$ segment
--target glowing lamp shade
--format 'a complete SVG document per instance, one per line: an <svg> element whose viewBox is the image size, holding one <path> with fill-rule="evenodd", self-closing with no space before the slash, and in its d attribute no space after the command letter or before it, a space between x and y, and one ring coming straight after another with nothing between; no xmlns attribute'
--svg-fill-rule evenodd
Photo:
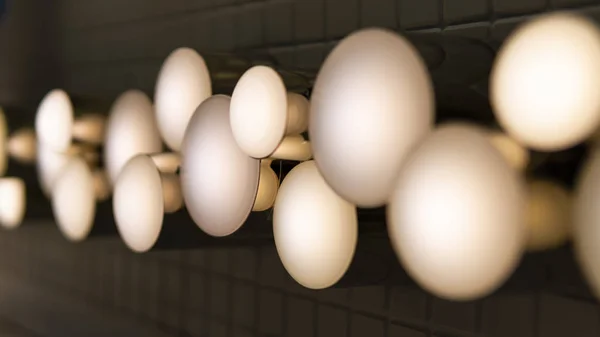
<svg viewBox="0 0 600 337"><path fill-rule="evenodd" d="M68 95L65 91L59 89L55 89L46 94L39 106L36 115L35 124L35 128L38 140L42 144L47 148L55 151L62 152L66 151L71 144L72 136L72 131L74 124L74 115L72 103Z"/></svg>
<svg viewBox="0 0 600 337"><path fill-rule="evenodd" d="M22 222L25 214L26 202L26 189L24 181L22 179L14 177L2 177L0 180L0 226L7 229L12 229L18 227Z"/></svg>
<svg viewBox="0 0 600 337"><path fill-rule="evenodd" d="M309 134L315 161L327 183L341 196L353 204L363 207L377 207L386 203L404 159L411 148L431 130L435 104L432 86L426 67L415 48L404 38L390 31L379 29L367 29L353 33L340 42L329 55L318 74L312 94L309 118Z"/></svg>
<svg viewBox="0 0 600 337"><path fill-rule="evenodd" d="M142 92L138 90L130 90L120 95L112 106L108 120L106 132L106 140L104 148L104 163L109 178L112 185L116 182L118 174L127 161L138 154L159 153L162 149L162 142L158 130L152 104L148 97Z"/></svg>
<svg viewBox="0 0 600 337"><path fill-rule="evenodd" d="M252 209L257 195L260 172L260 161L249 156L239 148L232 134L229 115L230 97L222 95L215 95L203 102L198 108L191 119L185 135L182 149L181 184L186 207L195 223L204 231L210 235L219 237L231 234L242 226Z"/></svg>
<svg viewBox="0 0 600 337"><path fill-rule="evenodd" d="M52 207L56 222L64 237L71 241L76 242L82 241L88 236L93 226L96 209L96 190L94 174L86 162L81 158L77 156L72 156L62 171L60 175L56 180L52 190Z"/></svg>
<svg viewBox="0 0 600 337"><path fill-rule="evenodd" d="M121 171L113 193L113 206L116 224L121 237L129 248L136 252L144 252L149 250L155 243L160 235L165 211L163 186L160 172L152 159L145 155L138 155L131 159Z"/></svg>
<svg viewBox="0 0 600 337"><path fill-rule="evenodd" d="M3 111L0 107L0 176L3 176L6 172L8 165L8 149L7 151L8 143L8 127L6 119Z"/></svg>
<svg viewBox="0 0 600 337"><path fill-rule="evenodd" d="M440 127L424 140L411 154L403 167L387 208L388 231L395 250L407 272L425 289L440 297L453 300L470 300L488 295L502 284L511 274L520 260L525 242L525 189L519 176L487 139L485 133L478 128L463 124L453 124Z"/></svg>
<svg viewBox="0 0 600 337"><path fill-rule="evenodd" d="M600 200L600 149L595 149L588 159L582 170L577 184L573 210L574 219L573 236L576 257L586 279L596 297L600 298L600 264L598 258L600 254L600 207L598 207L598 200Z"/></svg>
<svg viewBox="0 0 600 337"><path fill-rule="evenodd" d="M541 251L555 248L565 243L571 236L572 231L571 204L571 197L564 187L550 181L540 180L534 180L528 184L528 202L526 223L528 231L527 248L530 251Z"/></svg>
<svg viewBox="0 0 600 337"><path fill-rule="evenodd" d="M334 285L344 274L350 265L356 248L358 229L357 214L355 206L339 197L328 185L324 180L313 161L308 161L298 165L287 175L282 184L274 206L273 223L274 239L279 256L285 268L296 281L307 288L316 289L322 289Z"/></svg>
<svg viewBox="0 0 600 337"><path fill-rule="evenodd" d="M600 121L600 97L595 89L600 86L600 77L595 74L600 73L600 33L592 21L570 13L554 13L534 19L517 29L504 44L497 57L491 76L491 98L495 113L500 123L509 134L528 147L543 151L549 151L565 149L585 140L596 130Z"/></svg>
<svg viewBox="0 0 600 337"><path fill-rule="evenodd" d="M203 58L193 49L185 48L179 48L171 53L164 62L158 76L155 91L155 101L156 117L160 133L167 146L175 151L179 151L185 130L192 115L200 103L212 95L211 81L208 69Z"/></svg>
<svg viewBox="0 0 600 337"><path fill-rule="evenodd" d="M230 120L234 138L242 150L254 158L265 158L274 153L286 134L299 134L305 131L308 123L307 119L309 104L306 98L298 94L286 92L285 84L277 72L271 68L264 66L255 66L244 73L236 85L231 98Z"/></svg>

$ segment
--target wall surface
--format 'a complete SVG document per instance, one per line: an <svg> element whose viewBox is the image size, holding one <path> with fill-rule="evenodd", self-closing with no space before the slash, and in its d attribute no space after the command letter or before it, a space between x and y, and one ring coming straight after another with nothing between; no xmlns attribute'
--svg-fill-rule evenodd
<svg viewBox="0 0 600 337"><path fill-rule="evenodd" d="M19 280L33 289L110 312L103 319L113 323L117 317L169 335L187 336L392 337L583 337L600 335L600 308L584 286L568 249L547 257L518 283L538 282L543 285L534 290L504 291L477 302L454 303L434 298L412 284L370 286L309 292L295 284L284 271L273 247L180 251L133 255L116 239L106 239L78 245L67 243L52 224L40 224L31 222L18 232L0 234L0 269L7 279ZM160 64L169 51L181 46L192 47L202 52L259 50L273 53L282 64L304 68L317 68L327 53L341 37L361 27L379 26L428 34L456 34L500 42L514 26L532 14L551 9L573 8L600 20L600 2L584 0L149 0L67 0L53 1L9 0L9 13L0 26L0 99L11 104L34 107L47 89L59 86L74 94L111 100L126 89L139 88L151 94ZM46 314L41 309L17 312L2 309L8 302L0 302L0 313L24 326L35 327L35 336L102 335L97 323L86 325L85 318ZM15 117L23 119L32 118L32 112ZM84 334L86 326L95 333ZM6 280L1 286L11 289Z"/></svg>

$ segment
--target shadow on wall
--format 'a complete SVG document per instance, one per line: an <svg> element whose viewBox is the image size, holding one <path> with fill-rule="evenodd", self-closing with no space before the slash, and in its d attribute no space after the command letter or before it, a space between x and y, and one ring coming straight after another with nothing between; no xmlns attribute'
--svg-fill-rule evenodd
<svg viewBox="0 0 600 337"><path fill-rule="evenodd" d="M57 12L55 3L51 1L19 0L0 0L0 105L28 108L33 103L45 92L50 84L48 79L57 80L53 75L57 73L56 60L57 53L51 35L55 34L57 25L50 21L58 21L58 16L52 14ZM30 119L31 116L16 116L17 118Z"/></svg>

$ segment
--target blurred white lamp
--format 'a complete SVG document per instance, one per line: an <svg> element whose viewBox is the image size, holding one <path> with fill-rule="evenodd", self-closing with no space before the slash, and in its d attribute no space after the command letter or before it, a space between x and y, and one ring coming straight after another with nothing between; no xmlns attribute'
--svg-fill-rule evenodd
<svg viewBox="0 0 600 337"><path fill-rule="evenodd" d="M22 179L14 177L2 177L0 180L0 226L7 229L13 229L19 226L22 222L25 214L26 204L26 189L24 181Z"/></svg>
<svg viewBox="0 0 600 337"><path fill-rule="evenodd" d="M176 173L180 165L180 158L178 154L172 153L162 153L149 155L143 154L138 155L129 160L121 171L114 187L113 200L113 210L117 227L121 237L129 248L136 252L146 252L154 246L160 234L165 213L173 213L182 208L183 204L179 179Z"/></svg>
<svg viewBox="0 0 600 337"><path fill-rule="evenodd" d="M576 257L589 286L597 298L600 298L600 264L598 258L600 254L600 207L598 207L598 200L600 200L600 149L596 147L590 155L582 170L577 183L575 198L573 208L574 221L573 236Z"/></svg>
<svg viewBox="0 0 600 337"><path fill-rule="evenodd" d="M357 213L355 206L339 197L328 185L322 177L313 161L307 161L293 168L284 180L279 191L274 208L273 219L273 230L276 247L279 255L285 268L296 281L307 288L320 289L330 287L340 280L350 265L356 248L358 233Z"/></svg>
<svg viewBox="0 0 600 337"><path fill-rule="evenodd" d="M53 213L58 226L64 237L73 242L79 242L85 240L88 236L93 226L96 212L96 202L107 199L109 195L109 186L105 172L101 169L92 169L84 159L78 156L71 156L56 180L52 189L51 198Z"/></svg>
<svg viewBox="0 0 600 337"><path fill-rule="evenodd" d="M169 148L174 151L180 151L184 132L192 115L199 104L212 95L212 89L210 75L204 60L197 52L189 48L179 48L172 52L164 62L159 73L155 89L155 100L156 118L161 136Z"/></svg>
<svg viewBox="0 0 600 337"><path fill-rule="evenodd" d="M523 252L526 237L525 216L525 192L524 185L519 175L493 146L480 128L464 124L451 124L437 129L412 151L401 171L387 209L388 231L395 250L407 272L425 289L442 298L454 300L469 300L486 296L496 289L510 276L517 265Z"/></svg>
<svg viewBox="0 0 600 337"><path fill-rule="evenodd" d="M600 77L595 74L600 74L600 33L594 22L576 14L559 12L540 16L524 24L513 33L503 45L496 59L491 75L491 99L497 119L506 131L524 145L542 151L553 151L565 149L585 140L598 128L600 121L600 96L595 88L600 87Z"/></svg>
<svg viewBox="0 0 600 337"><path fill-rule="evenodd" d="M526 223L528 234L526 246L529 251L541 251L555 248L565 243L571 236L572 231L571 203L571 197L565 188L553 182L539 179L528 182Z"/></svg>
<svg viewBox="0 0 600 337"><path fill-rule="evenodd" d="M186 207L195 223L208 234L217 237L230 235L241 227L252 210L262 210L268 208L272 202L272 196L277 193L274 172L263 161L262 188L258 186L262 174L260 161L247 155L237 144L233 136L230 124L230 97L222 95L215 95L203 102L195 112L186 131L182 149L181 184ZM264 189L271 189L265 193Z"/></svg>
<svg viewBox="0 0 600 337"><path fill-rule="evenodd" d="M157 126L152 103L148 97L142 92L138 90L129 90L119 96L113 105L107 121L104 150L104 163L111 185L114 185L121 170L128 160L138 154L160 153L162 149L162 143Z"/></svg>
<svg viewBox="0 0 600 337"><path fill-rule="evenodd" d="M270 209L274 204L279 188L279 179L277 175L271 167L272 160L265 159L261 161L259 183L255 202L253 206L252 211L258 212Z"/></svg>
<svg viewBox="0 0 600 337"><path fill-rule="evenodd" d="M310 144L299 135L307 130L309 103L304 96L286 91L285 85L279 74L272 68L265 66L255 66L246 71L238 81L231 96L230 121L232 132L235 140L239 147L249 156L260 159L269 157L302 161L310 159ZM281 144L285 148L282 152L277 150ZM285 140L285 136L296 136L292 139ZM287 158L278 158L282 153Z"/></svg>
<svg viewBox="0 0 600 337"><path fill-rule="evenodd" d="M68 95L65 91L58 89L54 89L47 94L43 99L38 108L35 121L35 127L38 143L55 152L67 152L72 143L73 139L89 144L98 145L102 143L104 136L104 126L105 120L103 116L92 113L84 114L75 119L73 105Z"/></svg>
<svg viewBox="0 0 600 337"><path fill-rule="evenodd" d="M32 129L24 128L18 130L9 135L8 125L6 119L3 109L0 107L0 176L3 176L6 172L8 165L8 161L9 157L24 163L30 164L34 162L36 157L36 142L35 133Z"/></svg>
<svg viewBox="0 0 600 337"><path fill-rule="evenodd" d="M399 171L409 150L431 130L435 106L433 90L426 66L416 50L407 40L391 31L380 29L364 29L348 36L339 43L328 56L319 72L312 92L309 119L309 136L316 165L329 185L343 198L360 207L376 207L384 205L391 193Z"/></svg>

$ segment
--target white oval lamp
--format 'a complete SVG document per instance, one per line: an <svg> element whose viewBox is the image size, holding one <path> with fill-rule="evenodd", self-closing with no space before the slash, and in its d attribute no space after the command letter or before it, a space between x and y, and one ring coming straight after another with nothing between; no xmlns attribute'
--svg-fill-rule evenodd
<svg viewBox="0 0 600 337"><path fill-rule="evenodd" d="M600 71L600 32L593 21L572 13L557 12L537 17L519 27L504 43L496 59L490 78L490 92L495 114L502 127L512 136L527 147L542 151L556 151L571 147L591 136L600 124L600 98L595 89L600 86L600 77L596 76Z"/></svg>
<svg viewBox="0 0 600 337"><path fill-rule="evenodd" d="M0 226L7 229L13 229L19 227L24 219L26 208L26 189L24 181L22 179L14 177L0 177Z"/></svg>
<svg viewBox="0 0 600 337"><path fill-rule="evenodd" d="M152 155L140 154L129 160L123 168L114 187L113 198L113 209L115 220L120 236L128 247L135 252L145 252L150 250L158 240L162 227L165 213L173 213L182 208L183 203L179 178L176 173L180 165L180 158L178 154L172 153L162 153Z"/></svg>
<svg viewBox="0 0 600 337"><path fill-rule="evenodd" d="M56 180L52 189L52 196L51 200L54 217L60 230L64 237L73 242L80 242L86 239L91 232L94 222L96 211L96 203L101 200L105 200L108 196L109 186L104 170L91 168L85 160L78 156L72 156Z"/></svg>
<svg viewBox="0 0 600 337"><path fill-rule="evenodd" d="M321 289L329 287L339 281L348 269L353 258L356 247L358 235L358 224L356 207L338 196L328 185L324 180L313 161L306 161L293 168L283 181L275 203L273 217L273 230L276 247L280 258L286 270L296 281L305 287L312 289Z"/></svg>
<svg viewBox="0 0 600 337"><path fill-rule="evenodd" d="M107 123L104 150L104 163L111 185L114 185L123 166L133 157L138 154L160 153L162 149L162 143L156 122L152 103L148 97L142 92L138 90L129 90L119 96L113 105L109 114Z"/></svg>
<svg viewBox="0 0 600 337"><path fill-rule="evenodd" d="M212 86L209 71L203 58L195 50L188 48L179 48L172 52L164 62L159 73L155 89L155 109L158 127L163 139L169 148L174 151L180 151L184 133L190 119L199 104L212 95Z"/></svg>
<svg viewBox="0 0 600 337"><path fill-rule="evenodd" d="M84 114L75 118L73 105L69 96L64 90L58 89L54 89L45 96L39 106L36 114L35 123L35 130L39 143L44 145L47 148L57 152L66 152L69 148L73 139L83 142L97 145L102 143L104 136L104 117L95 113Z"/></svg>
<svg viewBox="0 0 600 337"><path fill-rule="evenodd" d="M328 56L319 72L312 92L309 119L309 136L316 165L329 185L342 197L355 205L368 208L384 205L391 193L399 171L409 150L432 129L435 106L432 84L426 66L416 50L409 41L391 31L380 29L364 29L350 35L341 41Z"/></svg>
<svg viewBox="0 0 600 337"><path fill-rule="evenodd" d="M309 102L304 96L286 91L285 85L279 74L272 68L265 66L254 66L245 72L237 83L231 96L230 121L233 134L238 146L249 156L260 159L270 157L275 153L285 136L298 135L306 131L308 124L308 119Z"/></svg>
<svg viewBox="0 0 600 337"><path fill-rule="evenodd" d="M454 300L470 300L486 296L498 288L514 271L523 253L526 236L525 220L525 189L519 174L511 167L487 139L484 130L465 124L453 124L440 127L413 150L402 169L387 208L388 232L394 248L408 274L425 289L442 298Z"/></svg>
<svg viewBox="0 0 600 337"><path fill-rule="evenodd" d="M253 206L252 211L258 212L270 209L274 204L279 188L279 179L277 175L271 167L272 160L265 159L261 161L259 184L255 202Z"/></svg>
<svg viewBox="0 0 600 337"><path fill-rule="evenodd" d="M528 251L542 251L552 249L561 246L571 238L572 230L571 197L569 193L565 188L558 184L547 180L537 179L528 183L526 224L528 232L528 236L526 244Z"/></svg>
<svg viewBox="0 0 600 337"><path fill-rule="evenodd" d="M222 95L215 95L204 101L195 112L187 128L182 148L181 184L186 207L194 222L204 231L210 235L219 237L229 235L238 230L243 224L252 210L257 196L260 174L260 161L247 155L237 144L231 130L229 115L230 97Z"/></svg>
<svg viewBox="0 0 600 337"><path fill-rule="evenodd" d="M51 196L52 191L55 181L60 175L70 160L74 156L80 156L91 165L95 165L98 161L98 155L94 150L86 146L72 145L67 152L57 152L41 144L38 144L37 149L37 160L36 160L38 180L43 193L47 196Z"/></svg>

